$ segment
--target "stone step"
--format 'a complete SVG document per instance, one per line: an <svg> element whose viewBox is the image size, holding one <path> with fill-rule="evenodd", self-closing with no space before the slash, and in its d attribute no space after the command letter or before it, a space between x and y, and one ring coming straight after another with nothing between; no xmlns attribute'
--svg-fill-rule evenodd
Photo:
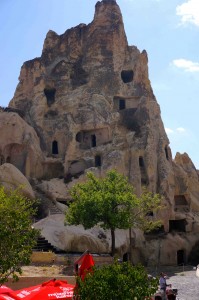
<svg viewBox="0 0 199 300"><path fill-rule="evenodd" d="M64 253L66 252L62 250L55 247L50 243L49 243L47 239L44 238L46 237L40 236L39 236L37 240L37 244L33 248L32 250L34 251L43 252L41 251L46 252L51 251L55 253Z"/></svg>

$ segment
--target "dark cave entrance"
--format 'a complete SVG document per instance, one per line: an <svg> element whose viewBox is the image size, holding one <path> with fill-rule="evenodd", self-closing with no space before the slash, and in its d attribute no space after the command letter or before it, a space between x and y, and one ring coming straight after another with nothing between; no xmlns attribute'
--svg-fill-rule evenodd
<svg viewBox="0 0 199 300"><path fill-rule="evenodd" d="M96 142L96 135L94 134L92 135L91 136L91 147L96 147L97 143Z"/></svg>
<svg viewBox="0 0 199 300"><path fill-rule="evenodd" d="M140 168L144 168L144 161L143 157L140 156L139 159L139 164Z"/></svg>
<svg viewBox="0 0 199 300"><path fill-rule="evenodd" d="M100 155L96 155L95 158L95 167L101 167L102 163L101 160L101 156Z"/></svg>
<svg viewBox="0 0 199 300"><path fill-rule="evenodd" d="M123 70L121 73L121 77L124 83L128 83L133 81L134 73L132 70Z"/></svg>
<svg viewBox="0 0 199 300"><path fill-rule="evenodd" d="M166 145L165 150L166 159L169 160L169 155L167 146Z"/></svg>
<svg viewBox="0 0 199 300"><path fill-rule="evenodd" d="M47 105L50 106L55 102L55 97L56 89L54 88L46 88L45 90L44 88L44 93L46 97L47 101Z"/></svg>
<svg viewBox="0 0 199 300"><path fill-rule="evenodd" d="M129 253L124 253L123 256L123 262L125 262L129 261Z"/></svg>
<svg viewBox="0 0 199 300"><path fill-rule="evenodd" d="M119 110L122 110L126 108L126 104L125 99L119 99Z"/></svg>
<svg viewBox="0 0 199 300"><path fill-rule="evenodd" d="M57 141L53 141L52 144L52 154L56 154L54 155L58 154L58 142Z"/></svg>
<svg viewBox="0 0 199 300"><path fill-rule="evenodd" d="M169 232L186 232L186 220L184 219L180 220L169 220Z"/></svg>
<svg viewBox="0 0 199 300"><path fill-rule="evenodd" d="M6 159L6 163L11 163L11 159L9 155Z"/></svg>
<svg viewBox="0 0 199 300"><path fill-rule="evenodd" d="M185 251L183 250L178 250L177 253L177 265L181 265L185 264Z"/></svg>

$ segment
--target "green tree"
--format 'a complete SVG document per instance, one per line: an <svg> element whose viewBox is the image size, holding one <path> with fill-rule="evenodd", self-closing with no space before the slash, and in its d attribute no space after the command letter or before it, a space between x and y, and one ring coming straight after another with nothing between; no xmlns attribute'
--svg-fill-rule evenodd
<svg viewBox="0 0 199 300"><path fill-rule="evenodd" d="M159 195L153 195L145 191L141 197L137 197L135 193L132 185L128 183L128 179L114 170L108 172L104 178L98 178L91 172L87 173L87 182L76 184L71 190L71 194L74 201L70 206L66 214L66 223L72 225L77 225L82 224L85 229L91 228L97 224L98 224L104 229L110 229L112 240L112 255L115 255L115 229L126 229L134 227L153 229L155 226L159 226L159 223L150 221L150 218L147 218L147 214L153 210L159 208L161 199Z"/></svg>
<svg viewBox="0 0 199 300"><path fill-rule="evenodd" d="M36 211L35 207L36 207L34 200L29 200L25 197L20 194L20 189L6 193L4 187L0 187L0 284L1 284L7 281L9 276L16 280L18 279L18 274L21 274L21 266L29 264L33 246L35 245L37 236L38 236L38 231L31 227L32 222L32 218Z"/></svg>
<svg viewBox="0 0 199 300"><path fill-rule="evenodd" d="M158 279L154 278L149 278L146 271L143 266L132 266L129 262L120 264L116 262L111 265L100 267L102 268L94 268L93 272L86 274L84 281L77 277L77 289L75 290L76 298L83 300L131 300L135 299L139 300L150 299L149 297L155 293L158 287Z"/></svg>

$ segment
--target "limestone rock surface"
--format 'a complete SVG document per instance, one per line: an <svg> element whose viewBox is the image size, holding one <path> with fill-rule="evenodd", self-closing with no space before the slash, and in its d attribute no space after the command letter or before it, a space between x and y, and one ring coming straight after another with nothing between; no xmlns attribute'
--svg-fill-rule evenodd
<svg viewBox="0 0 199 300"><path fill-rule="evenodd" d="M109 231L105 231L99 227L95 226L95 227L89 230L85 230L82 225L76 226L64 226L64 220L65 216L60 214L61 215L52 215L34 224L34 227L41 230L41 234L46 237L51 244L59 248L69 252L73 249L73 251L79 253L83 252L88 248L91 252L98 253L110 253L111 245L110 246L111 237ZM127 237L127 233L123 230L118 230L117 234L116 243L116 247L119 249L123 247L126 251Z"/></svg>
<svg viewBox="0 0 199 300"><path fill-rule="evenodd" d="M42 161L44 160L44 156L41 150L40 146L40 142L38 137L34 128L26 123L19 115L18 113L10 111L10 112L0 112L0 163L2 164L6 162L15 165L25 176L29 178L34 177L38 177L43 176L43 170Z"/></svg>
<svg viewBox="0 0 199 300"><path fill-rule="evenodd" d="M177 154L173 161L168 139L162 122L160 109L152 89L148 73L148 59L146 50L141 51L135 46L128 45L121 12L116 0L103 0L96 3L94 18L90 25L82 24L67 30L61 36L51 30L46 35L41 56L24 63L21 69L18 86L7 110L0 110L0 150L1 164L9 162L16 166L30 181L45 209L44 217L58 213L51 204L66 205L71 200L69 190L75 183L84 181L86 172L90 170L100 177L111 169L115 169L129 178L129 182L134 185L137 194L140 195L145 186L149 191L162 194L165 209L152 216L153 219L161 218L163 226L159 232L146 235L139 231L135 233L133 248L135 262L141 261L147 264L167 264L186 263L197 238L199 230L199 185L198 172L187 154ZM70 241L65 237L63 226L57 229L59 238L55 238L54 226L56 222L51 219L40 220L38 227L42 224L42 233L51 241L62 249L69 251L84 251L86 246L101 251L108 249L97 238L98 232L77 230L77 235L71 235ZM117 251L122 255L129 251L129 242L124 233L120 233Z"/></svg>
<svg viewBox="0 0 199 300"><path fill-rule="evenodd" d="M4 186L6 190L14 190L20 187L22 188L21 191L24 195L30 199L34 199L35 197L33 190L30 184L25 176L13 165L9 163L4 163L4 164L0 166L0 184Z"/></svg>

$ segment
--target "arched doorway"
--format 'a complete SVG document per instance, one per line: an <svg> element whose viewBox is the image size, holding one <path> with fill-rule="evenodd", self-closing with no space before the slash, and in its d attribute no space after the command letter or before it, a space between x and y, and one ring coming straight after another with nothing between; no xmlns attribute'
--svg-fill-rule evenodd
<svg viewBox="0 0 199 300"><path fill-rule="evenodd" d="M119 99L119 110L122 110L126 108L126 106L125 99Z"/></svg>
<svg viewBox="0 0 199 300"><path fill-rule="evenodd" d="M181 249L182 250L178 250L177 253L177 265L181 265L185 264L185 251Z"/></svg>
<svg viewBox="0 0 199 300"><path fill-rule="evenodd" d="M94 134L92 135L91 136L91 147L96 147L97 143L96 145L96 135Z"/></svg>
<svg viewBox="0 0 199 300"><path fill-rule="evenodd" d="M95 167L100 167L102 164L101 160L101 156L100 155L96 155L95 158Z"/></svg>
<svg viewBox="0 0 199 300"><path fill-rule="evenodd" d="M57 141L53 141L52 144L52 154L56 154L54 155L58 154L58 142Z"/></svg>

